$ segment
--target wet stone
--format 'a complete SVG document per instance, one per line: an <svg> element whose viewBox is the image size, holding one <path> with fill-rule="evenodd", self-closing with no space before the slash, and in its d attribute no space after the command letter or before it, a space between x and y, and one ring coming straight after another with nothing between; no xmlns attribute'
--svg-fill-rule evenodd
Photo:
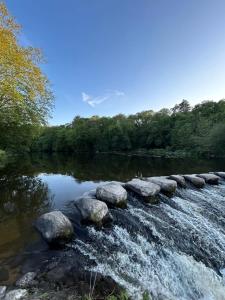
<svg viewBox="0 0 225 300"><path fill-rule="evenodd" d="M204 179L206 183L214 185L217 185L219 182L220 177L216 175L207 173L203 174L200 174L196 175L196 176Z"/></svg>
<svg viewBox="0 0 225 300"><path fill-rule="evenodd" d="M49 243L60 243L68 240L72 237L74 230L73 232L73 227L70 221L62 212L58 211L52 211L54 212L47 213L42 215L37 221L35 225L38 230L42 235L45 240Z"/></svg>
<svg viewBox="0 0 225 300"><path fill-rule="evenodd" d="M176 190L177 186L177 182L173 180L164 178L165 177L150 177L146 179L147 181L151 182L160 186L161 192L168 195L172 195Z"/></svg>
<svg viewBox="0 0 225 300"><path fill-rule="evenodd" d="M225 172L215 172L214 174L224 179L225 179Z"/></svg>
<svg viewBox="0 0 225 300"><path fill-rule="evenodd" d="M183 176L185 179L187 181L194 185L195 187L199 188L203 188L205 184L205 180L202 178L198 177L195 175L183 175Z"/></svg>
<svg viewBox="0 0 225 300"><path fill-rule="evenodd" d="M83 196L74 201L74 204L79 211L83 220L86 220L94 223L99 224L103 223L109 213L107 205L103 202L94 198Z"/></svg>
<svg viewBox="0 0 225 300"><path fill-rule="evenodd" d="M184 177L180 175L172 175L168 176L168 178L169 179L173 180L177 182L178 186L185 188L186 187L186 183Z"/></svg>
<svg viewBox="0 0 225 300"><path fill-rule="evenodd" d="M127 203L127 192L119 183L115 182L111 182L97 187L96 191L96 195L97 199L104 201L109 204L115 206L121 207L125 207Z"/></svg>
<svg viewBox="0 0 225 300"><path fill-rule="evenodd" d="M132 179L131 181L127 182L125 186L126 186L127 189L133 192L138 196L142 198L147 202L156 202L155 197L159 194L160 190L160 186L154 183L138 179Z"/></svg>

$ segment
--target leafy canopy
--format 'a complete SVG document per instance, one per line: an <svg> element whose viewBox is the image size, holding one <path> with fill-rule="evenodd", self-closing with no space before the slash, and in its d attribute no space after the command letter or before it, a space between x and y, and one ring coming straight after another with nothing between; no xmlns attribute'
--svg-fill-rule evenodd
<svg viewBox="0 0 225 300"><path fill-rule="evenodd" d="M12 124L21 125L27 124L36 125L44 124L45 123L51 109L53 97L47 77L42 72L39 65L43 60L40 49L29 47L24 47L19 44L18 40L21 29L20 25L16 23L15 19L10 15L4 3L0 3L0 121L0 125L11 126Z"/></svg>

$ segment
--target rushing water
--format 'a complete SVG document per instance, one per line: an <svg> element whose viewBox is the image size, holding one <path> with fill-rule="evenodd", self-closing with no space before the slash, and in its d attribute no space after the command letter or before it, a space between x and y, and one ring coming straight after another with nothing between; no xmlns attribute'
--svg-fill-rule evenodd
<svg viewBox="0 0 225 300"><path fill-rule="evenodd" d="M184 299L225 300L225 281L223 277L225 266L225 181L218 186L207 186L201 190L190 188L178 190L172 199L162 195L160 205L147 205L132 197L129 198L128 208L124 210L120 209L111 210L114 220L113 225L109 228L98 230L93 227L85 227L79 228L75 239L69 246L75 251L89 260L85 268L110 276L126 288L134 299L138 299L139 295L146 290L152 295L153 299ZM146 176L202 172L221 170L225 170L225 160L191 160L159 159L106 155L98 155L93 157L88 156L70 157L47 157L27 159L11 165L0 171L0 283L13 282L17 276L21 266L28 256L36 251L41 251L40 240L32 225L33 221L43 212L58 208L70 214L67 204L85 191L92 189L101 182L113 180L125 181L137 176Z"/></svg>

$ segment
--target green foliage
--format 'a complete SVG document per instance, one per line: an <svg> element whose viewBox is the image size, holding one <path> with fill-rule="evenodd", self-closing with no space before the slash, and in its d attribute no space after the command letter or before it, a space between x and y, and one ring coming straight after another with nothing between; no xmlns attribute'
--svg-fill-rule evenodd
<svg viewBox="0 0 225 300"><path fill-rule="evenodd" d="M0 149L0 167L3 167L5 164L7 159L7 155L6 152Z"/></svg>
<svg viewBox="0 0 225 300"><path fill-rule="evenodd" d="M185 99L179 104L172 109L163 109L158 112L146 111L129 116L125 116L121 114L113 117L101 117L95 116L88 118L75 117L71 124L63 126L47 127L42 130L40 136L33 144L33 151L56 152L132 152L148 154L153 156L174 157L180 157L197 155L206 156L225 156L224 144L225 134L225 100L217 102L210 101L201 103L192 108Z"/></svg>
<svg viewBox="0 0 225 300"><path fill-rule="evenodd" d="M10 14L7 9L4 3L0 1L0 147L7 150L16 151L25 151L29 150L31 142L38 131L39 126L45 124L52 107L53 96L51 90L48 80L41 70L40 65L43 61L41 50L33 47L22 47L19 42L20 26Z"/></svg>

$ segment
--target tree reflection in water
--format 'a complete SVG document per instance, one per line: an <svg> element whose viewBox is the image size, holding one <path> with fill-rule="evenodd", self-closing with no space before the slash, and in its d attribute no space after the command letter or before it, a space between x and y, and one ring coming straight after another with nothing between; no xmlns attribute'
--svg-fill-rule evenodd
<svg viewBox="0 0 225 300"><path fill-rule="evenodd" d="M10 268L9 280L11 281L16 274L17 267L15 264L15 270L10 264L11 258L20 256L23 252L26 246L35 241L38 237L32 225L33 221L43 212L51 209L52 199L49 195L47 184L41 181L41 179L34 176L28 176L7 174L0 177L0 230L1 234L0 243L0 265L7 269Z"/></svg>

